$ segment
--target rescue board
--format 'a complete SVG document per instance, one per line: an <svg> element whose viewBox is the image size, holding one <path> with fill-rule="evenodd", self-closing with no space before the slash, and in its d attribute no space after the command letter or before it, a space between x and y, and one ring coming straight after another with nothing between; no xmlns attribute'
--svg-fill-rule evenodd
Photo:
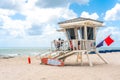
<svg viewBox="0 0 120 80"><path fill-rule="evenodd" d="M64 62L62 62L62 61L50 58L42 58L41 61L43 64L55 66L64 66Z"/></svg>

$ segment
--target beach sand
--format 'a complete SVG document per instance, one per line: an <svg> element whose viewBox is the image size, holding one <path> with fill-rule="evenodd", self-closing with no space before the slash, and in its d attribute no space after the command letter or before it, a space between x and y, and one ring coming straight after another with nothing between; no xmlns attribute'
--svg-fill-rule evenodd
<svg viewBox="0 0 120 80"><path fill-rule="evenodd" d="M65 64L67 66L61 67L56 66L42 65L40 64L40 60L37 58L33 56L31 58L32 63L30 64L27 63L27 57L18 57L6 59L0 59L0 80L120 80L120 53L109 53L105 54L101 54L109 63L110 64L105 64L97 55L93 54L90 55L91 61L92 61L94 66L92 67L90 67L87 60L86 55L83 56L83 66L80 65L80 62L77 63L76 60L76 55L71 56L66 59Z"/></svg>

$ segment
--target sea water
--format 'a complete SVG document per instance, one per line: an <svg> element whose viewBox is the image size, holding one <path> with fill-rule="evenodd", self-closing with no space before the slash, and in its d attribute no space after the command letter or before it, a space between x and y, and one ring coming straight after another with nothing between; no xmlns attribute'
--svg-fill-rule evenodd
<svg viewBox="0 0 120 80"><path fill-rule="evenodd" d="M50 48L0 48L0 56L14 56L12 57L17 56L29 56L36 55L43 54L49 51Z"/></svg>
<svg viewBox="0 0 120 80"><path fill-rule="evenodd" d="M34 55L46 54L46 53L50 53L50 48L47 47L47 48L36 48L34 47L34 48L0 48L0 56L11 56L14 57L14 56L33 56ZM98 51L101 51L102 50L102 51L106 51L107 50L108 52L112 50L116 51L115 50L120 50L120 47L101 47L101 48L97 48L98 49ZM103 53L104 53L104 52ZM106 53L106 52L105 53Z"/></svg>

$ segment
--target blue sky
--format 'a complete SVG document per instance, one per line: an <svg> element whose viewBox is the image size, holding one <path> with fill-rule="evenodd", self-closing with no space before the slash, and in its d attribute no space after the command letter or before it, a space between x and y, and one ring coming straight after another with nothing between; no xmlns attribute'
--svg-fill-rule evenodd
<svg viewBox="0 0 120 80"><path fill-rule="evenodd" d="M72 3L70 7L70 9L72 9L75 13L80 14L77 16L81 16L79 15L84 11L89 12L91 14L95 12L99 15L101 16L103 14L108 10L114 7L117 1L118 0L92 0L86 5L81 5L77 3Z"/></svg>
<svg viewBox="0 0 120 80"><path fill-rule="evenodd" d="M60 37L62 38L66 37L62 34L64 33L59 33L55 30L59 29L59 27L57 23L61 21L70 19L78 17L83 17L95 19L99 20L104 21L104 23L105 27L100 28L97 33L97 42L99 42L105 38L110 34L112 34L111 36L114 40L115 42L109 47L120 47L120 15L120 0L8 0L1 0L0 3L0 47L49 47L51 41Z"/></svg>

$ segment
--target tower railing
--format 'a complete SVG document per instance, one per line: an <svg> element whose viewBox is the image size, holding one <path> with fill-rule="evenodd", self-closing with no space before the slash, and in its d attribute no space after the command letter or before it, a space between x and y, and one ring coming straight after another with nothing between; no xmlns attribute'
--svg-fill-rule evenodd
<svg viewBox="0 0 120 80"><path fill-rule="evenodd" d="M96 48L95 40L79 40L75 39L73 40L59 41L58 45L57 43L56 45L54 41L51 42L51 50L54 51L67 51L80 50L86 50L90 51L91 50L95 50Z"/></svg>

